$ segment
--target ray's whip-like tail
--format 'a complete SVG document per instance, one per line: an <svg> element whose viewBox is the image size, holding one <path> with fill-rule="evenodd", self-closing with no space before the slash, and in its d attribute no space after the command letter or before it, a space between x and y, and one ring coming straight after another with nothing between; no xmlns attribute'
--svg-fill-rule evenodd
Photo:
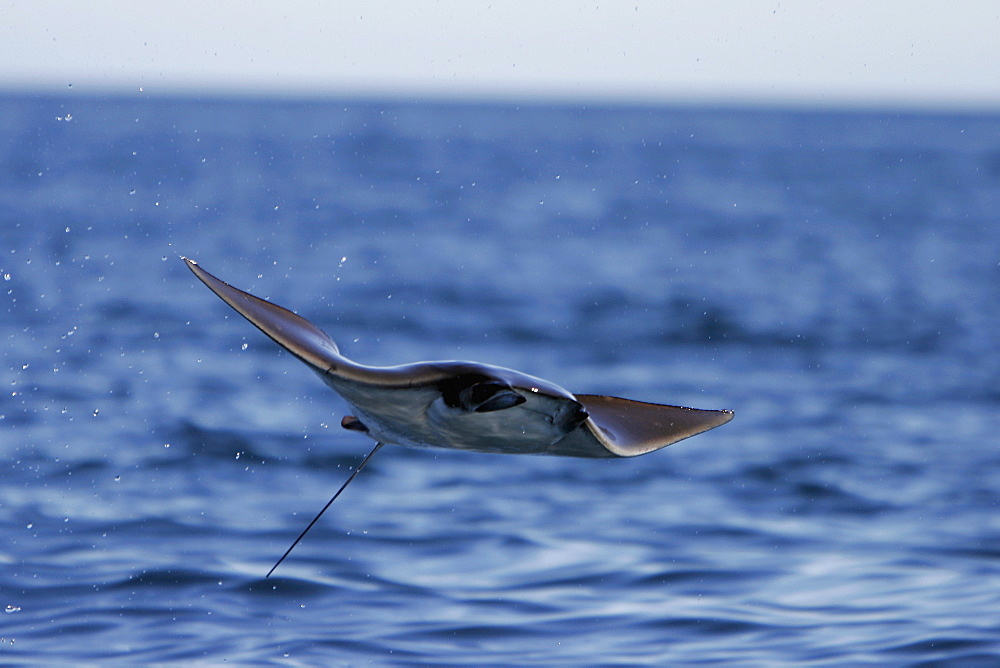
<svg viewBox="0 0 1000 668"><path fill-rule="evenodd" d="M374 448L370 451L333 496L300 534L286 551L270 570L265 577L269 578L271 575L303 538L306 534L315 524L330 506L353 480L372 457L383 445L381 442L377 442Z"/></svg>

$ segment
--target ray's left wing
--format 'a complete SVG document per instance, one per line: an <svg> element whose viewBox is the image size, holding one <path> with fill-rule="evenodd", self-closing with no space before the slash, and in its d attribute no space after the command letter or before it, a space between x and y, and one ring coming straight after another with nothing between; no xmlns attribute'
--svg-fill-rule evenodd
<svg viewBox="0 0 1000 668"><path fill-rule="evenodd" d="M593 441L614 456L631 457L654 451L729 422L735 416L731 410L706 410L648 403L615 397L595 395L574 395L590 416L579 428L563 439L557 449L566 449L568 454L596 452Z"/></svg>

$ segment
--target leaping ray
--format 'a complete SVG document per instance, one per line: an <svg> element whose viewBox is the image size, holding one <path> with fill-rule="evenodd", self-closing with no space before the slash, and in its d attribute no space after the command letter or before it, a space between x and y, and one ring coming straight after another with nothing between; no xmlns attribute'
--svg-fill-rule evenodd
<svg viewBox="0 0 1000 668"><path fill-rule="evenodd" d="M275 569L382 444L437 447L508 454L544 454L594 458L632 457L645 454L719 426L734 418L730 410L706 410L655 404L602 395L574 395L552 383L514 370L471 362L451 361L425 362L389 367L362 366L344 357L330 337L313 324L290 311L231 286L201 268L194 260L182 258L194 274L224 301L282 347L304 362L350 405L356 415L343 418L342 427L367 433L378 444L359 466L276 565Z"/></svg>

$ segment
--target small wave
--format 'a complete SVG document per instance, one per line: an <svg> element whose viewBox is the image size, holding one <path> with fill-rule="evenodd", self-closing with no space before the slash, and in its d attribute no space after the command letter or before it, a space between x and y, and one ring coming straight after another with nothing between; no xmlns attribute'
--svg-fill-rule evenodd
<svg viewBox="0 0 1000 668"><path fill-rule="evenodd" d="M143 570L126 578L105 586L108 590L133 589L162 589L169 590L181 587L208 585L217 585L219 577L208 574L202 571L182 568L180 569L155 569Z"/></svg>

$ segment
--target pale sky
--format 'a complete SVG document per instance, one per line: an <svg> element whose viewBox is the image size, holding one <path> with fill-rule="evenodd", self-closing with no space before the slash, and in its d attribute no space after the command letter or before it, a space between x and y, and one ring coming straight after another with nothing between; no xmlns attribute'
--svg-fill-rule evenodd
<svg viewBox="0 0 1000 668"><path fill-rule="evenodd" d="M419 0L226 2L213 0L36 2L20 0L0 4L0 88L89 91L115 90L154 93L190 90L223 94L246 91L314 95L502 96L637 101L797 102L813 105L909 105L1000 109L1000 4L995 0L920 2L912 0L762 1L757 0L628 2Z"/></svg>

